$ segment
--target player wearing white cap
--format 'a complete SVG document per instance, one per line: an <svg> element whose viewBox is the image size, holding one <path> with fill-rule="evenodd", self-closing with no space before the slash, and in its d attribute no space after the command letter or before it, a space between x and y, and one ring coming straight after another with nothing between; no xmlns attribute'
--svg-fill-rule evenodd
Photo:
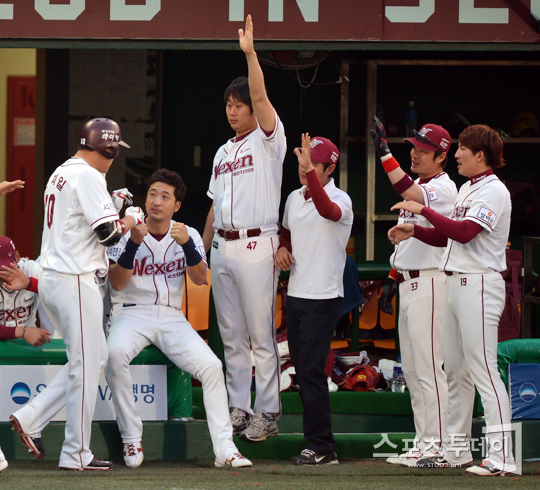
<svg viewBox="0 0 540 490"><path fill-rule="evenodd" d="M282 176L282 165L286 150L284 128L266 93L263 74L254 49L252 18L247 16L245 32L239 29L240 45L245 54L248 66L248 78L242 77L233 81L225 92L226 111L229 122L236 135L217 151L215 158L207 196L214 200L205 225L204 242L207 251L212 243L211 265L212 285L219 327L224 346L227 385L234 433L249 441L261 441L278 433L277 420L281 413L279 386L279 358L275 337L275 300L278 276L274 261L278 245L277 235ZM255 361L255 377L256 401L252 411L251 396L252 373L250 343Z"/></svg>
<svg viewBox="0 0 540 490"><path fill-rule="evenodd" d="M106 371L107 380L111 388L124 450L124 459L128 467L139 467L145 458L142 447L142 423L134 403L129 365L133 358L146 346L154 344L174 363L202 383L204 403L217 466L244 467L252 466L251 462L240 454L234 443L221 362L188 322L181 311L186 270L195 285L207 284L206 257L201 237L195 229L172 220L172 215L180 209L186 190L183 180L178 174L166 169L159 169L150 176L146 204L146 223L134 229L115 246L109 249L109 258L114 263L110 269L111 296L112 306L108 339L109 359Z"/></svg>
<svg viewBox="0 0 540 490"><path fill-rule="evenodd" d="M411 224L400 224L389 231L389 239L396 244L413 236L418 239L434 246L447 245L439 268L447 274L446 291L443 315L444 364L448 382L449 405L447 426L448 436L443 442L442 456L423 459L416 464L437 467L445 467L466 464L472 461L470 443L475 387L479 390L484 408L489 447L486 459L479 465L468 468L467 472L482 476L496 476L516 471L512 450L510 405L507 392L498 372L497 363L498 324L505 303L505 285L500 273L506 269L505 251L509 234L511 207L510 194L502 182L494 175L493 170L504 165L503 154L503 143L497 132L484 125L474 125L465 129L459 136L459 147L455 155L458 163L458 172L470 180L460 188L450 220L429 208L411 201L395 204L392 209L400 209L424 216L435 227L430 229Z"/></svg>
<svg viewBox="0 0 540 490"><path fill-rule="evenodd" d="M68 378L67 387L62 369L45 390L65 390L67 416L65 436L59 463L60 469L75 470L109 470L114 466L111 462L97 460L89 449L92 421L98 390L99 374L108 357L102 324L103 306L99 284L105 283L108 267L105 247L116 244L125 232L142 221L143 214L140 208L128 208L124 219L120 220L106 187L105 175L119 152L119 145L127 146L122 140L119 126L113 120L98 118L87 122L82 126L77 153L54 171L46 186L44 199L45 211L40 264L43 270L40 279L40 296L46 311L55 328L60 331L66 346Z"/></svg>
<svg viewBox="0 0 540 490"><path fill-rule="evenodd" d="M411 397L416 434L416 446L403 455L386 459L389 463L413 466L422 455L436 455L440 450L441 443L447 437L446 422L448 402L448 388L443 366L442 312L444 299L446 277L438 268L445 247L432 247L416 239L412 239L396 245L390 261L393 268L385 284L379 303L383 311L393 314L392 298L399 282L400 304L398 328L403 371ZM414 145L411 149L411 171L419 176L414 182L402 169L388 148L384 126L375 116L375 129L370 130L384 169L396 192L404 198L426 206L444 216L450 216L457 193L456 185L444 171L451 142L450 134L441 126L426 123L412 138L404 139ZM433 226L422 215L401 211L397 223L409 223L429 227Z"/></svg>
<svg viewBox="0 0 540 490"><path fill-rule="evenodd" d="M288 342L292 362L295 368L303 407L303 425L306 448L298 455L292 458L293 464L304 465L338 464L331 424L331 412L327 376L324 370L336 325L341 313L344 293L343 274L346 258L345 250L353 222L352 202L347 194L336 187L331 176L335 169L339 156L338 148L329 140L321 137L310 138L308 133L302 135L302 147L294 149L299 163L299 176L302 187L289 195L285 207L280 245L275 261L276 266L283 270L291 270L287 295L287 320ZM325 265L315 266L322 258Z"/></svg>

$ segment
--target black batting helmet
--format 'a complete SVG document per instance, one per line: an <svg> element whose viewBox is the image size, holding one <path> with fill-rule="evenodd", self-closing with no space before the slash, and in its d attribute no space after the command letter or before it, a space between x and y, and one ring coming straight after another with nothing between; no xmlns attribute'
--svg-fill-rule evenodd
<svg viewBox="0 0 540 490"><path fill-rule="evenodd" d="M129 148L131 147L122 141L121 131L119 125L113 120L105 118L95 118L86 122L81 129L79 145L88 147L96 151L105 157L111 159L117 158L119 152L119 145Z"/></svg>

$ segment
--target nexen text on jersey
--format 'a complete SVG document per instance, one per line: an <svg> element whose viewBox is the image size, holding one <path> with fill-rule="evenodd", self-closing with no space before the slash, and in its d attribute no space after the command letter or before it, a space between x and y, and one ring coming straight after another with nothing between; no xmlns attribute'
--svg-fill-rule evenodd
<svg viewBox="0 0 540 490"><path fill-rule="evenodd" d="M221 163L215 167L215 177L216 179L219 175L229 173L240 168L249 167L253 167L253 159L251 155L247 155L241 158L240 158L233 162L227 162Z"/></svg>
<svg viewBox="0 0 540 490"><path fill-rule="evenodd" d="M153 263L147 264L148 257L145 257L140 261L136 259L134 265L133 275L143 276L141 275L149 276L167 274L177 271L181 271L180 275L184 273L185 265L185 258L178 259L173 261L160 263Z"/></svg>

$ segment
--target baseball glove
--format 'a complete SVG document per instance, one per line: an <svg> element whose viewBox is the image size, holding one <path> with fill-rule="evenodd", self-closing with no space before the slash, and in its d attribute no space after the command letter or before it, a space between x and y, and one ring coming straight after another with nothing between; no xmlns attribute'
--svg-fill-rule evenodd
<svg viewBox="0 0 540 490"><path fill-rule="evenodd" d="M365 392L366 391L375 391L379 376L379 375L372 366L366 365L364 366L358 366L352 369L348 374L343 385L343 388L355 391Z"/></svg>

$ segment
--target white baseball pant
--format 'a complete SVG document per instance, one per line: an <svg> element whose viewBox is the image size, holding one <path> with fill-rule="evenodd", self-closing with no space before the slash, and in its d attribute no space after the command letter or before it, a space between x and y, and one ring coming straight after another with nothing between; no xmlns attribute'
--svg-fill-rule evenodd
<svg viewBox="0 0 540 490"><path fill-rule="evenodd" d="M400 283L400 309L398 326L402 366L403 371L410 394L414 418L418 450L432 453L439 450L442 442L447 436L446 425L448 402L448 388L443 364L442 314L444 301L446 276L437 270L420 271L422 276Z"/></svg>
<svg viewBox="0 0 540 490"><path fill-rule="evenodd" d="M40 296L48 315L55 327L61 331L66 347L68 362L51 383L52 389L44 399L58 400L61 382L64 382L67 418L65 432L65 437L59 462L59 467L81 469L92 461L93 455L90 449L91 429L98 391L99 378L101 367L107 358L107 352L102 324L103 310L102 299L95 274L89 273L79 275L65 274L44 270L40 282ZM49 387L44 390L45 395Z"/></svg>
<svg viewBox="0 0 540 490"><path fill-rule="evenodd" d="M172 362L201 382L203 391L203 400L206 412L209 431L217 463L221 464L233 453L238 451L233 441L231 424L228 410L227 397L221 361L215 355L205 342L186 320L182 312L168 306L152 305L125 306L116 303L112 309L107 343L109 350L109 361L106 368L106 378L111 389L119 427L123 443L137 442L142 440L142 423L135 405L132 389L133 384L129 368L130 363L144 347L152 344L157 346Z"/></svg>
<svg viewBox="0 0 540 490"><path fill-rule="evenodd" d="M505 284L500 273L494 271L486 274L458 274L447 277L446 288L446 298L443 314L444 359L449 389L448 436L443 448L445 457L452 463L463 463L472 459L468 444L471 436L473 407L476 387L480 394L484 408L486 427L509 426L511 422L510 405L507 392L498 372L497 361L498 327L505 300ZM510 431L497 431L489 435L490 441L494 445L488 452L487 459L498 468L511 472L515 470ZM467 444L467 451L456 453L455 437L464 437Z"/></svg>
<svg viewBox="0 0 540 490"><path fill-rule="evenodd" d="M279 273L273 264L279 241L277 236L258 237L227 241L215 233L214 240L219 248L212 247L211 262L211 273L213 293L220 332L224 347L227 386L230 406L238 408L250 414L259 411L275 414L281 414L281 405L279 391L279 357L275 336L275 300ZM255 360L255 378L256 396L253 412L251 408L251 386L252 382L251 349Z"/></svg>

